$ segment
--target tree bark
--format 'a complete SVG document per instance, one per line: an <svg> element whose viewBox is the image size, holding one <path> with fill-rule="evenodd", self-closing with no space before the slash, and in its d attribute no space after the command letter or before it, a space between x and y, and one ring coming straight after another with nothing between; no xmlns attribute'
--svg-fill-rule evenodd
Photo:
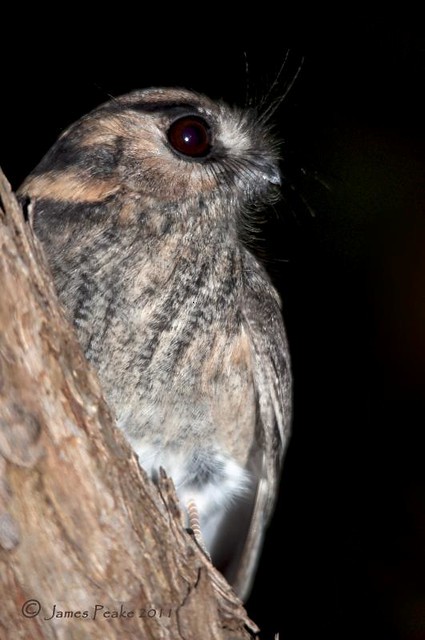
<svg viewBox="0 0 425 640"><path fill-rule="evenodd" d="M183 527L172 481L164 476L156 487L139 467L136 457L113 421L95 374L84 357L76 337L59 304L44 256L5 178L0 171L0 436L0 640L33 639L172 639L199 640L203 638L235 640L252 638L258 630L222 576L215 570Z"/></svg>

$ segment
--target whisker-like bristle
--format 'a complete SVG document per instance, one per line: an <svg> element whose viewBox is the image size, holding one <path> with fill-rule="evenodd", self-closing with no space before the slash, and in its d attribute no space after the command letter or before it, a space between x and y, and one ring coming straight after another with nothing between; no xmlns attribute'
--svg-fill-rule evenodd
<svg viewBox="0 0 425 640"><path fill-rule="evenodd" d="M304 62L304 58L303 56L294 74L287 84L282 94L270 102L263 111L260 111L260 120L262 123L266 123L270 120L277 110L284 102L294 86L302 69ZM289 52L288 52L276 78L269 91L266 100L263 100L260 106L260 110L271 96L274 88L278 86L278 83L283 71L284 66L288 59Z"/></svg>

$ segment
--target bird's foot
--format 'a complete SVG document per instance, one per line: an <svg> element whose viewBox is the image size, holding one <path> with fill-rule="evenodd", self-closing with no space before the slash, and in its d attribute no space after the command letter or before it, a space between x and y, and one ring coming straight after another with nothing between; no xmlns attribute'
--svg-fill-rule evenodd
<svg viewBox="0 0 425 640"><path fill-rule="evenodd" d="M198 510L196 504L194 500L189 500L186 505L187 512L188 516L188 522L189 526L187 530L188 532L193 538L197 545L211 563L211 557L208 551L203 538L201 530L199 515Z"/></svg>

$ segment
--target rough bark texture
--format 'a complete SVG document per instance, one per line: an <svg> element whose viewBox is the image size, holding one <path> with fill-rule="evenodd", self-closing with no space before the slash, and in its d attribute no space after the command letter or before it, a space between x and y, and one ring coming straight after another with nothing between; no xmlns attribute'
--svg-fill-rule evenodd
<svg viewBox="0 0 425 640"><path fill-rule="evenodd" d="M120 432L115 428L96 376L83 356L74 333L59 306L42 252L4 177L0 176L0 446L0 639L118 639L249 639L257 632L256 626L249 620L241 604L221 575L217 573L182 526L172 482L164 476L158 489L147 478Z"/></svg>

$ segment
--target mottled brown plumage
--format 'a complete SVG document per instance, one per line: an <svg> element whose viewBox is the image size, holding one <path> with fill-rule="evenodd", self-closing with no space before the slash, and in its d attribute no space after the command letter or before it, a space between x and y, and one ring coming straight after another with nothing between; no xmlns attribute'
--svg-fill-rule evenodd
<svg viewBox="0 0 425 640"><path fill-rule="evenodd" d="M278 296L262 266L244 243L246 222L277 197L279 174L275 145L254 110L237 110L184 89L148 89L117 98L93 111L66 130L19 190L33 201L34 228L45 248L61 299L75 326L87 356L96 368L119 425L139 455L139 462L155 478L161 465L174 480L183 507L191 500L195 500L205 541L214 561L243 598L249 593L266 527L275 501L282 459L289 435L291 390L288 350Z"/></svg>

